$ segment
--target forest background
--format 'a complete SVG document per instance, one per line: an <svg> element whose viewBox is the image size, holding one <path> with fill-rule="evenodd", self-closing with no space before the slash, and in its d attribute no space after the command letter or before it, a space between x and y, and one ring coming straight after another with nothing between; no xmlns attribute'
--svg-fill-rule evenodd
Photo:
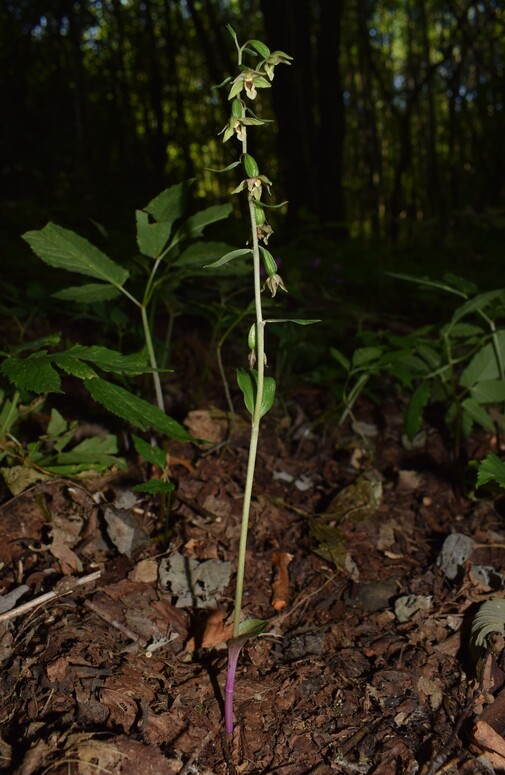
<svg viewBox="0 0 505 775"><path fill-rule="evenodd" d="M49 219L96 238L95 221L118 233L133 232L132 212L166 187L185 178L197 177L195 206L225 201L236 182L226 175L216 176L205 168L227 166L239 149L223 145L218 135L229 114L226 89L211 89L234 70L234 48L225 26L231 22L242 40L257 37L295 57L293 66L277 69L274 89L262 89L257 101L257 114L275 119L272 131L254 134L252 151L275 184L275 201L289 200L289 206L271 216L275 229L286 243L297 234L312 263L336 261L334 247L314 251L314 245L341 244L351 237L365 263L376 260L367 251L372 241L383 268L397 268L398 247L429 273L431 263L472 276L482 271L483 259L498 256L503 246L505 191L505 10L496 0L377 0L295 2L288 0L55 0L3 2L0 11L0 97L4 112L0 126L1 244L4 259L15 274L20 254L29 263L28 248L16 238L28 228L40 228Z"/></svg>

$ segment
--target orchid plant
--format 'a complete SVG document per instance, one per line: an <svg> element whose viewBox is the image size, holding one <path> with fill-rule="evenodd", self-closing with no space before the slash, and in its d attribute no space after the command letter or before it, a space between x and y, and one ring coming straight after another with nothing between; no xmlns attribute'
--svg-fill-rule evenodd
<svg viewBox="0 0 505 775"><path fill-rule="evenodd" d="M255 317L248 334L249 368L237 368L237 382L243 394L245 405L251 416L251 430L248 462L244 494L236 583L232 638L228 641L228 667L225 691L225 727L228 734L233 732L233 702L236 668L241 648L247 639L261 633L269 623L255 618L242 621L242 604L247 538L255 468L261 419L273 405L276 386L274 378L266 375L265 330L267 324L289 322L287 319L264 320L262 306L262 290L267 289L274 298L279 290L287 291L284 281L278 273L276 261L266 246L273 231L267 220L265 209L284 206L286 202L276 205L267 205L263 199L265 191L269 196L272 183L267 174L262 174L254 157L248 153L248 129L271 123L255 115L250 106L255 99L259 89L270 88L276 66L282 64L291 65L292 57L281 51L271 51L263 42L253 39L241 46L233 29L228 24L228 29L236 45L239 74L234 78L230 77L218 86L222 87L232 82L228 97L231 104L231 115L221 133L224 143L235 137L241 147L240 159L222 170L211 170L215 172L226 172L240 165L245 176L231 194L246 194L250 224L249 247L241 248L226 254L209 266L218 268L237 258L247 256L252 258ZM244 55L260 59L253 68L242 63ZM311 320L289 320L302 325L315 322ZM266 280L262 288L261 264L266 272Z"/></svg>

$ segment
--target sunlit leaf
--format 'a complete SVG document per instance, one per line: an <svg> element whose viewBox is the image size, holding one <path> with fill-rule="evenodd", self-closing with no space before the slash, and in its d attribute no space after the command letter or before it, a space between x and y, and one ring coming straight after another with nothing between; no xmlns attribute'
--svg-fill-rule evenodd
<svg viewBox="0 0 505 775"><path fill-rule="evenodd" d="M130 274L126 269L117 264L87 240L69 230L49 222L44 228L38 231L27 231L23 236L33 250L43 261L51 266L82 274L108 282L116 286L122 286Z"/></svg>

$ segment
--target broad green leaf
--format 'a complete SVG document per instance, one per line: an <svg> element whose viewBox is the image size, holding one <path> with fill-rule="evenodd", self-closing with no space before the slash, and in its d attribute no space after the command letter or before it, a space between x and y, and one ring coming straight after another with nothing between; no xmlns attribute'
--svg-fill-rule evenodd
<svg viewBox="0 0 505 775"><path fill-rule="evenodd" d="M171 224L170 226L183 215L187 207L189 191L195 181L195 177L174 185L163 191L152 200L142 209L153 217L159 223Z"/></svg>
<svg viewBox="0 0 505 775"><path fill-rule="evenodd" d="M505 382L502 380L482 380L474 385L470 390L471 396L480 404L502 403L505 402Z"/></svg>
<svg viewBox="0 0 505 775"><path fill-rule="evenodd" d="M137 242L140 252L144 255L151 258L158 258L167 244L172 227L172 223L150 223L148 213L137 209L136 214Z"/></svg>
<svg viewBox="0 0 505 775"><path fill-rule="evenodd" d="M420 430L422 422L423 411L427 404L430 394L430 386L428 382L422 382L415 390L408 405L405 416L405 427L408 438L412 440Z"/></svg>
<svg viewBox="0 0 505 775"><path fill-rule="evenodd" d="M144 483L138 484L132 488L135 492L139 492L153 495L158 494L170 494L175 489L175 485L171 482L164 481L155 479L151 479Z"/></svg>
<svg viewBox="0 0 505 775"><path fill-rule="evenodd" d="M232 209L232 205L228 203L223 205L214 205L198 212L194 215L190 217L181 225L173 239L174 244L184 239L195 238L201 236L205 227L210 224L224 219L228 217Z"/></svg>
<svg viewBox="0 0 505 775"><path fill-rule="evenodd" d="M252 619L248 619L241 622L239 626L239 635L235 638L230 638L228 642L237 645L239 641L242 645L248 638L255 637L261 634L269 624L268 620Z"/></svg>
<svg viewBox="0 0 505 775"><path fill-rule="evenodd" d="M29 342L25 343L13 348L11 355L16 356L29 350L38 350L43 347L50 347L57 346L61 341L61 335L58 333Z"/></svg>
<svg viewBox="0 0 505 775"><path fill-rule="evenodd" d="M468 398L463 401L461 405L463 412L475 422L487 431L492 432L495 430L494 424L486 410L473 398Z"/></svg>
<svg viewBox="0 0 505 775"><path fill-rule="evenodd" d="M51 295L54 297L66 301L71 301L84 304L88 304L111 300L117 297L120 293L119 289L111 285L99 284L91 284L79 285L63 289Z"/></svg>
<svg viewBox="0 0 505 775"><path fill-rule="evenodd" d="M253 415L256 400L258 375L256 370L247 370L240 367L237 371L237 382L243 394L246 407L252 416ZM273 404L275 398L276 384L273 377L264 377L263 386L263 392L260 410L260 419L269 411Z"/></svg>
<svg viewBox="0 0 505 775"><path fill-rule="evenodd" d="M251 415L253 414L255 401L255 392L253 379L250 371L243 368L238 368L236 371L238 385L243 394L245 406Z"/></svg>
<svg viewBox="0 0 505 775"><path fill-rule="evenodd" d="M43 261L51 266L82 274L108 282L115 286L122 286L130 274L126 269L117 264L87 240L70 231L49 222L42 230L26 232L23 236L33 250Z"/></svg>
<svg viewBox="0 0 505 775"><path fill-rule="evenodd" d="M376 360L383 354L383 350L378 347L363 347L355 350L352 357L352 367L355 369L367 365Z"/></svg>
<svg viewBox="0 0 505 775"><path fill-rule="evenodd" d="M114 350L104 347L96 345L91 346L75 345L65 352L56 356L58 364L66 358L75 360L77 359L93 363L96 366L107 372L135 376L149 371L146 354L143 352L124 355Z"/></svg>
<svg viewBox="0 0 505 775"><path fill-rule="evenodd" d="M447 324L441 328L442 335L447 335L454 338L461 337L467 339L474 337L478 337L484 334L483 328L471 323L464 322L454 323Z"/></svg>
<svg viewBox="0 0 505 775"><path fill-rule="evenodd" d="M84 385L94 399L109 411L142 430L146 430L150 427L155 429L173 439L181 441L189 441L193 439L183 426L168 416L157 407L138 397L121 387L108 382L100 378L84 381Z"/></svg>
<svg viewBox="0 0 505 775"><path fill-rule="evenodd" d="M210 264L204 265L204 268L213 268L224 265L237 258L248 254L252 254L252 250L247 248L241 249L234 250L226 254L219 259Z"/></svg>
<svg viewBox="0 0 505 775"><path fill-rule="evenodd" d="M159 467L160 469L164 469L167 463L167 455L164 450L150 444L133 433L132 437L136 452L148 462Z"/></svg>
<svg viewBox="0 0 505 775"><path fill-rule="evenodd" d="M497 332L495 339L482 347L475 355L461 375L460 380L460 384L464 387L470 387L481 381L500 379L501 377L496 355L495 346L495 340L501 356L502 363L505 363L505 330Z"/></svg>
<svg viewBox="0 0 505 775"><path fill-rule="evenodd" d="M118 459L114 457L118 453L117 442L117 438L113 435L109 434L103 438L98 436L87 438L75 446L72 450L59 453L57 461L59 465L80 465L88 467L95 464L109 467L118 462Z"/></svg>
<svg viewBox="0 0 505 775"><path fill-rule="evenodd" d="M49 392L61 392L61 381L59 375L50 362L50 357L45 350L24 359L8 358L0 365L0 371L18 388L25 389L38 394Z"/></svg>
<svg viewBox="0 0 505 775"><path fill-rule="evenodd" d="M480 487L490 481L496 482L501 487L505 489L505 464L495 453L490 453L479 465L477 477L477 487Z"/></svg>
<svg viewBox="0 0 505 775"><path fill-rule="evenodd" d="M90 366L84 362L70 356L66 353L56 354L52 357L52 362L69 375L81 379L90 379L97 376L95 370Z"/></svg>
<svg viewBox="0 0 505 775"><path fill-rule="evenodd" d="M250 46L257 51L256 52L260 54L261 57L266 58L271 54L270 50L267 45L260 41L255 39L247 40L247 46Z"/></svg>

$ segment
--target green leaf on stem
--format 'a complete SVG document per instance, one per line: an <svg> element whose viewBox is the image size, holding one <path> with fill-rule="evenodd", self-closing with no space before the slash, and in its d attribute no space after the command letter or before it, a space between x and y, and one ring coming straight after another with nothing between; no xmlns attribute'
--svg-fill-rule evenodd
<svg viewBox="0 0 505 775"><path fill-rule="evenodd" d="M37 255L46 263L51 266L82 274L108 282L117 287L122 286L130 274L126 269L117 264L87 240L69 230L49 222L42 230L26 232L23 237Z"/></svg>
<svg viewBox="0 0 505 775"><path fill-rule="evenodd" d="M92 304L103 301L107 301L117 297L120 293L117 287L100 283L92 283L79 286L74 286L63 289L51 295L61 300L75 302L85 304Z"/></svg>
<svg viewBox="0 0 505 775"><path fill-rule="evenodd" d="M464 400L461 405L464 414L473 421L489 432L494 432L495 428L494 424L490 416L487 412L475 399L470 397Z"/></svg>
<svg viewBox="0 0 505 775"><path fill-rule="evenodd" d="M216 261L210 264L204 265L204 268L213 268L217 267L222 266L237 258L248 254L252 254L252 249L248 248L244 248L231 251L220 258Z"/></svg>
<svg viewBox="0 0 505 775"><path fill-rule="evenodd" d="M146 430L150 427L155 429L173 439L181 441L189 441L193 439L183 426L168 416L157 407L138 397L121 387L99 378L89 380L85 380L83 384L94 399L112 413L125 420L141 430Z"/></svg>
<svg viewBox="0 0 505 775"><path fill-rule="evenodd" d="M496 482L499 486L505 489L505 464L495 453L490 453L479 465L477 477L477 487L480 487L489 482L492 481Z"/></svg>
<svg viewBox="0 0 505 775"><path fill-rule="evenodd" d="M133 486L134 491L153 495L158 494L170 494L175 489L175 485L171 482L155 479L151 479L146 482Z"/></svg>
<svg viewBox="0 0 505 775"><path fill-rule="evenodd" d="M206 170L215 173L219 174L222 173L229 171L241 164L240 160L232 163L226 167L222 169L208 168L209 167L203 168Z"/></svg>
<svg viewBox="0 0 505 775"><path fill-rule="evenodd" d="M173 186L163 191L152 200L142 209L154 218L156 222L163 223L171 225L184 214L188 203L189 191L195 181L194 177Z"/></svg>
<svg viewBox="0 0 505 775"><path fill-rule="evenodd" d="M151 258L158 258L167 244L172 228L173 222L150 223L148 213L137 209L136 214L137 242L140 252L144 255Z"/></svg>
<svg viewBox="0 0 505 775"><path fill-rule="evenodd" d="M153 446L133 433L132 438L136 452L149 463L158 466L162 471L165 467L167 462L167 455L165 451L157 446Z"/></svg>
<svg viewBox="0 0 505 775"><path fill-rule="evenodd" d="M243 394L245 406L252 416L253 415L256 401L258 376L256 370L249 370L242 368L237 368L237 383ZM260 418L264 416L272 407L275 397L276 384L273 377L264 377L263 386L263 392L260 410Z"/></svg>
<svg viewBox="0 0 505 775"><path fill-rule="evenodd" d="M421 382L413 394L408 405L405 415L405 427L408 438L412 440L420 430L422 422L423 412L428 402L430 394L430 386L428 382Z"/></svg>

